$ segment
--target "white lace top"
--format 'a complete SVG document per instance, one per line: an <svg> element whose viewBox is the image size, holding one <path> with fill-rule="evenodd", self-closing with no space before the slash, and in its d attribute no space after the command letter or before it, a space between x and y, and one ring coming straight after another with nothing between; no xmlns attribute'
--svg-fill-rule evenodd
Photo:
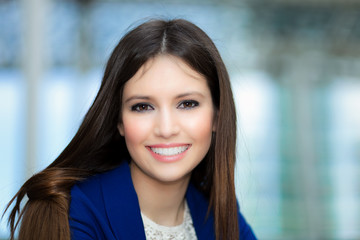
<svg viewBox="0 0 360 240"><path fill-rule="evenodd" d="M187 204L185 201L185 207L184 214L183 223L179 225L170 227L160 225L154 222L147 217L142 213L141 214L144 225L146 240L197 240L197 239L190 212Z"/></svg>

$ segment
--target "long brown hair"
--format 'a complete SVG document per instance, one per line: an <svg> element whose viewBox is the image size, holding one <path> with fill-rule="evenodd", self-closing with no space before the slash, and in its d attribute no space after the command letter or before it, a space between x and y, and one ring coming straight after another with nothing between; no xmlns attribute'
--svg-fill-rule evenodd
<svg viewBox="0 0 360 240"><path fill-rule="evenodd" d="M31 177L20 189L8 205L7 209L14 203L9 218L9 222L11 233L11 239L14 239L15 231L20 221L19 239L55 239L70 239L70 232L68 220L68 213L70 198L70 189L75 183L92 175L110 170L120 164L121 160L130 158L123 137L118 133L117 125L121 119L121 97L124 85L138 70L148 60L160 54L167 54L179 57L195 70L204 76L207 80L217 114L217 121L216 132L213 137L211 146L205 158L193 171L191 182L208 197L210 204L209 209L214 211L216 239L238 239L239 233L237 215L237 209L234 184L235 149L236 135L236 119L234 103L228 74L220 55L211 39L199 28L186 20L176 19L171 21L159 20L150 20L133 29L121 39L109 58L100 89L92 105L86 115L78 131L69 144L52 164L39 173ZM22 210L20 205L25 195L29 198Z"/></svg>

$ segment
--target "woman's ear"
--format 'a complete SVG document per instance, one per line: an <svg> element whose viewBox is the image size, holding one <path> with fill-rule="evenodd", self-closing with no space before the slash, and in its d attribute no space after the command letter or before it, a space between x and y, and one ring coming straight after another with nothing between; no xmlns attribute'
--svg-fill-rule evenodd
<svg viewBox="0 0 360 240"><path fill-rule="evenodd" d="M120 123L122 122L118 123L117 127L119 132L121 136L124 136L124 128L122 123Z"/></svg>

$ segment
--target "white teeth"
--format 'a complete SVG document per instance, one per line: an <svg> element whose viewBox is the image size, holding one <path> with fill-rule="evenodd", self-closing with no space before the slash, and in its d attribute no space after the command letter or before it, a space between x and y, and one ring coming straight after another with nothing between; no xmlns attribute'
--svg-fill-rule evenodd
<svg viewBox="0 0 360 240"><path fill-rule="evenodd" d="M181 153L187 150L189 146L187 144L186 146L182 146L170 148L151 148L152 151L157 154L167 156L176 155Z"/></svg>

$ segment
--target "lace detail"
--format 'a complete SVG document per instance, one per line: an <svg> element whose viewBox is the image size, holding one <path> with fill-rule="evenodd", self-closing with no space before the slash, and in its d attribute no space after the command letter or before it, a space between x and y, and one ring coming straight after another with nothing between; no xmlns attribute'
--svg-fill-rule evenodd
<svg viewBox="0 0 360 240"><path fill-rule="evenodd" d="M184 214L183 223L179 225L170 227L157 224L147 217L142 213L141 214L144 226L145 233L146 237L146 240L197 240L197 239L190 212L186 201L185 203L185 209Z"/></svg>

